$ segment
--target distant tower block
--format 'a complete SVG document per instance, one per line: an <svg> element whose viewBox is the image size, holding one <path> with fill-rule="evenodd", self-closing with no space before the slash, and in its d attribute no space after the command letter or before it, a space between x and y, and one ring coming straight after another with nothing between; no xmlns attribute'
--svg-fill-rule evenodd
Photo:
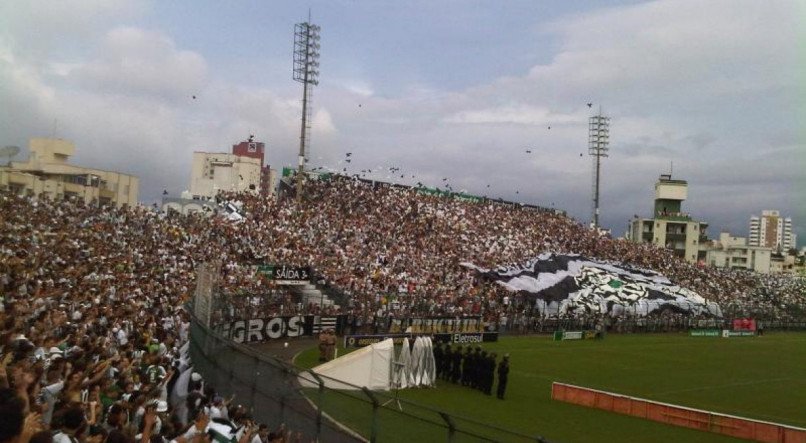
<svg viewBox="0 0 806 443"><path fill-rule="evenodd" d="M600 198L600 184L601 158L608 157L609 145L609 134L610 118L602 115L600 108L598 115L589 117L589 147L588 151L593 160L592 170L593 178L592 182L593 190L592 188L593 197L592 224L594 228L599 228Z"/></svg>

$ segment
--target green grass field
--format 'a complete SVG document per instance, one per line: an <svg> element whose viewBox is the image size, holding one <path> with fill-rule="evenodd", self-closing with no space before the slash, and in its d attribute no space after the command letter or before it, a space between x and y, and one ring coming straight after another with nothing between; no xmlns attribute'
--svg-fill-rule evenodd
<svg viewBox="0 0 806 443"><path fill-rule="evenodd" d="M436 389L410 389L399 392L401 398L529 435L541 435L555 442L667 442L672 441L705 442L734 440L718 435L671 426L584 407L556 402L550 399L551 381L558 381L690 407L797 426L806 427L806 333L769 333L762 337L722 339L672 334L642 335L608 335L605 340L555 342L545 336L505 337L497 343L485 344L484 349L511 354L511 368L506 400L502 401L470 389L440 381ZM445 441L445 430L415 418L385 411L378 425L380 441ZM369 435L370 415L366 405L354 399L355 394L331 395L326 398L324 410L364 435ZM299 354L296 363L309 368L316 365L317 350L312 349ZM408 415L439 420L438 416L424 412L415 406L403 406ZM458 441L474 441L467 437ZM502 441L511 439L500 435Z"/></svg>

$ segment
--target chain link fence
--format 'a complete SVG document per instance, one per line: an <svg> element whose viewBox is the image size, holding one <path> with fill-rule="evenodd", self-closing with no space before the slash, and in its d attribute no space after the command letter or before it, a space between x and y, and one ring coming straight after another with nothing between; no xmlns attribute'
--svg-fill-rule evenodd
<svg viewBox="0 0 806 443"><path fill-rule="evenodd" d="M375 392L353 386L344 386L349 389L333 389L325 386L325 381L318 375L222 337L192 316L190 336L190 354L195 370L203 375L205 380L224 396L235 395L239 403L251 410L255 419L275 428L283 424L288 429L302 434L304 442L310 439L322 442L338 442L375 441L392 442L428 441L465 442L548 442L544 438L515 432L400 398L393 392ZM319 387L304 388L300 380L307 380L306 384Z"/></svg>

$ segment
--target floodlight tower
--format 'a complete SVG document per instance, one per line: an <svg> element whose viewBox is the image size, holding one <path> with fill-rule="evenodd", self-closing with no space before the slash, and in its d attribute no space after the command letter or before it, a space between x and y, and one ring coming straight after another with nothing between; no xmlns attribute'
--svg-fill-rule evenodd
<svg viewBox="0 0 806 443"><path fill-rule="evenodd" d="M310 114L308 104L313 86L318 85L318 80L320 27L310 23L310 14L307 22L295 24L293 66L293 80L303 84L302 114L298 160L298 171L296 185L296 201L301 204L303 184L304 167L306 156Z"/></svg>
<svg viewBox="0 0 806 443"><path fill-rule="evenodd" d="M592 223L594 228L599 228L600 181L601 158L608 157L609 145L609 134L610 118L602 115L601 107L597 115L589 117L589 155L593 157L593 211Z"/></svg>

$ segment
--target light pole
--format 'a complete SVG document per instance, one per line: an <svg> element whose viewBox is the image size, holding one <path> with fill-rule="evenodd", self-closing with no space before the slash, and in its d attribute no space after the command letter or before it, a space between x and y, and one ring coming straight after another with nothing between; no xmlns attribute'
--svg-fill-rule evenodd
<svg viewBox="0 0 806 443"><path fill-rule="evenodd" d="M311 23L309 15L309 22L295 24L294 52L293 61L293 79L303 84L302 114L298 160L298 170L296 184L296 199L299 206L302 199L304 167L307 143L307 132L310 127L308 122L310 117L308 106L309 96L313 86L318 84L318 79L320 27Z"/></svg>
<svg viewBox="0 0 806 443"><path fill-rule="evenodd" d="M608 157L609 145L609 132L610 118L603 116L600 108L598 115L589 117L589 155L593 157L593 228L599 228L600 183L600 163L602 157Z"/></svg>

